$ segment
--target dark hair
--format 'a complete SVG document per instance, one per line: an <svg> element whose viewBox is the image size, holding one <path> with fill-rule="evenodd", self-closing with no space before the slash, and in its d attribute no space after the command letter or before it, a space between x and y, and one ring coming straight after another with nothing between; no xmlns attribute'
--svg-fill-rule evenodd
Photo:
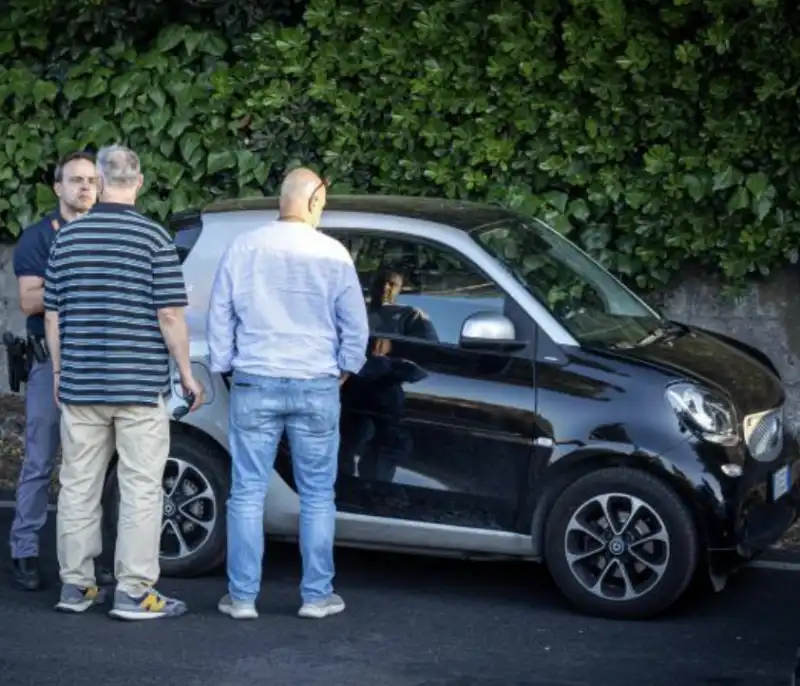
<svg viewBox="0 0 800 686"><path fill-rule="evenodd" d="M78 152L73 152L66 155L59 161L54 172L54 182L57 183L63 181L63 170L65 166L71 162L78 160L85 160L94 164L95 162L95 157L90 153L83 151Z"/></svg>

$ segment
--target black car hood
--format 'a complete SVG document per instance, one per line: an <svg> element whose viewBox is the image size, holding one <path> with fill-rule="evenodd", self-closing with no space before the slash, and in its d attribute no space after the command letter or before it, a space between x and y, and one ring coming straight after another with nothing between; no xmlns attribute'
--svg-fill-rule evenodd
<svg viewBox="0 0 800 686"><path fill-rule="evenodd" d="M716 388L728 395L745 414L767 410L785 402L785 393L781 382L774 372L744 350L724 341L712 334L689 326L682 326L683 331L658 340L652 343L617 351L622 357L641 362L704 384L712 389Z"/></svg>

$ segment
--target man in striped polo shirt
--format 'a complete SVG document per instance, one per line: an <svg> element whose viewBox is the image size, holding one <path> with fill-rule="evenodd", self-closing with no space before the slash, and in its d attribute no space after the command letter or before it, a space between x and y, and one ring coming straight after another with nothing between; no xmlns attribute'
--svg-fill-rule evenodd
<svg viewBox="0 0 800 686"><path fill-rule="evenodd" d="M170 352L175 360L185 393L195 395L191 410L203 403L203 389L192 376L187 330L183 310L187 303L185 286L175 247L167 230L135 210L135 201L143 182L138 156L127 148L116 146L100 149L97 160L99 202L86 214L61 229L52 247L45 280L45 328L52 359L56 400L61 408L62 460L57 520L57 547L62 589L57 609L80 613L105 599L95 580L93 560L101 551L101 502L105 472L115 449L119 457L120 506L115 561L116 588L111 616L132 620L183 615L187 608L183 602L159 594L154 588L158 577L163 494L162 479L170 444L169 423L164 397L169 390L168 364Z"/></svg>

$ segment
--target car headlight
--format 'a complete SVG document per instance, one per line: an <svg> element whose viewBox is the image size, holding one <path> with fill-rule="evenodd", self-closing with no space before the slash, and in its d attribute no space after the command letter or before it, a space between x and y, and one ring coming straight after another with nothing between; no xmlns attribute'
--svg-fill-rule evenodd
<svg viewBox="0 0 800 686"><path fill-rule="evenodd" d="M678 416L698 435L706 441L726 446L736 445L740 440L735 417L735 412L730 402L713 392L691 383L680 383L667 387L666 398Z"/></svg>

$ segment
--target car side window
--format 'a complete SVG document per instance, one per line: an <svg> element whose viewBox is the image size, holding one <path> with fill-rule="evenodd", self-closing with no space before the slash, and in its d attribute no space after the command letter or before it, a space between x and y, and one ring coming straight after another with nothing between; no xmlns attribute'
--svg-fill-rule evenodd
<svg viewBox="0 0 800 686"><path fill-rule="evenodd" d="M350 250L358 272L369 314L370 328L373 335L386 335L424 340L458 346L462 325L469 316L482 311L504 313L506 295L499 287L470 264L456 251L413 238L397 238L360 234L350 231L346 245Z"/></svg>

